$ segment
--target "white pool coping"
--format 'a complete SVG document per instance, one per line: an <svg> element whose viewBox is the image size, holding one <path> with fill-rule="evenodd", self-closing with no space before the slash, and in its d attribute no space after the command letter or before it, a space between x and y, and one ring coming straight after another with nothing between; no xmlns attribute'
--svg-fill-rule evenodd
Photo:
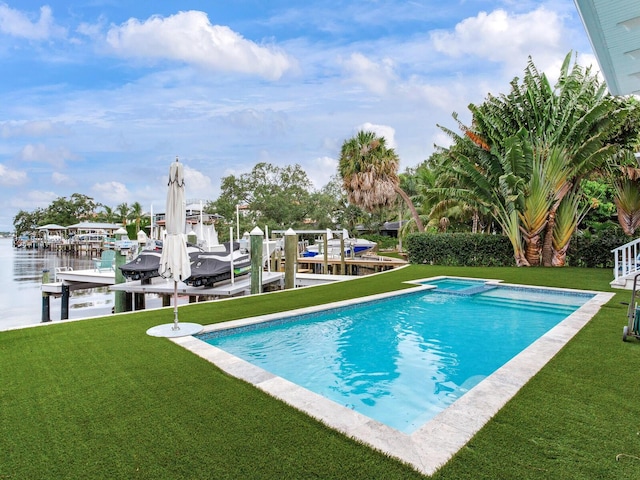
<svg viewBox="0 0 640 480"><path fill-rule="evenodd" d="M593 298L457 400L450 406L410 434L403 433L269 372L192 336L174 338L170 340L212 363L228 374L248 382L273 396L319 420L328 426L342 433L406 463L425 475L431 475L444 464L478 432L538 371L552 359L556 354L615 294L604 292L524 285L504 284L510 286L593 294ZM206 326L202 333L248 325L379 299L417 291L408 289L279 313L254 317ZM446 277L433 277L409 282L414 284ZM428 289L432 286L418 285L416 289ZM498 280L485 280L489 282L501 282Z"/></svg>

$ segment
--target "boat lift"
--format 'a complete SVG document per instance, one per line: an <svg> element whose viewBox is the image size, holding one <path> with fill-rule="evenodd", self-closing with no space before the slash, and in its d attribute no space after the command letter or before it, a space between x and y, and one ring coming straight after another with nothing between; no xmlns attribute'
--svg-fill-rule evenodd
<svg viewBox="0 0 640 480"><path fill-rule="evenodd" d="M638 281L640 277L640 273L635 275L633 285L631 300L628 306L628 311L627 315L628 319L628 324L623 327L622 341L626 341L627 337L631 336L640 339L640 307L638 304L637 297L640 296L640 292L638 292Z"/></svg>

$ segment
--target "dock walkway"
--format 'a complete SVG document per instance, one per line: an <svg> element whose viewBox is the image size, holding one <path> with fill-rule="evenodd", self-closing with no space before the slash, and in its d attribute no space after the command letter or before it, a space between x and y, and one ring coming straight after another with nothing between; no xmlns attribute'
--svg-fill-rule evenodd
<svg viewBox="0 0 640 480"><path fill-rule="evenodd" d="M41 288L43 296L43 310L42 315L43 321L50 321L49 314L49 297L62 297L61 319L67 319L68 315L70 292L78 290L96 288L107 286L114 292L123 292L142 298L141 302L135 304L144 306L144 294L157 294L168 300L174 293L174 280L158 277L153 278L150 283L144 284L139 281L126 282L116 284L114 271L100 271L92 269L83 270L56 272L55 282L44 283ZM246 275L236 279L232 282L228 280L207 288L190 286L182 282L177 282L177 293L181 296L189 296L190 301L197 301L198 297L206 297L219 298L247 295L251 294L251 275ZM321 275L301 273L296 273L295 286L302 287L337 281L349 280L357 277L342 275ZM264 271L262 275L262 287L276 284L278 289L284 289L284 272L270 272Z"/></svg>
<svg viewBox="0 0 640 480"><path fill-rule="evenodd" d="M251 287L251 280L250 276L246 275L237 279L232 283L228 281L212 287L196 287L190 286L182 282L178 282L177 291L178 295L227 297L250 293ZM170 279L166 280L160 277L155 277L150 284L143 284L139 281L127 282L110 286L110 290L144 294L151 293L163 295L171 295L174 291L174 282ZM263 286L276 282L284 283L284 273L263 272L262 281Z"/></svg>
<svg viewBox="0 0 640 480"><path fill-rule="evenodd" d="M308 272L318 273L335 272L346 273L350 275L358 275L376 273L400 267L409 264L406 260L383 256L369 254L360 256L353 258L328 257L325 259L323 255L319 255L312 257L301 257L297 259L298 268Z"/></svg>

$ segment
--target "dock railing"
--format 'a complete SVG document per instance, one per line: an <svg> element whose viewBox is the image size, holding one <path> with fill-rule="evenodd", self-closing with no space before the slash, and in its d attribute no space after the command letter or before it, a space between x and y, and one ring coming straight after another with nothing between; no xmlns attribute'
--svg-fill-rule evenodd
<svg viewBox="0 0 640 480"><path fill-rule="evenodd" d="M62 267L57 267L55 268L54 279L54 283L57 283L58 281L58 273L64 272L68 272L73 270L73 268L69 266L60 266Z"/></svg>
<svg viewBox="0 0 640 480"><path fill-rule="evenodd" d="M640 271L640 237L627 243L611 251L614 255L614 279L616 280L628 277L630 275Z"/></svg>

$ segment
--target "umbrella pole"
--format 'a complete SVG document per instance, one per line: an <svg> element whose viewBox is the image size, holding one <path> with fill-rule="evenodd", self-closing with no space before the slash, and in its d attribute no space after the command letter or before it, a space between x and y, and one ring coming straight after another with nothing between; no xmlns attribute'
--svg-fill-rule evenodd
<svg viewBox="0 0 640 480"><path fill-rule="evenodd" d="M177 282L178 281L174 280L174 325L171 330L178 330L180 329L178 325L178 303L177 286Z"/></svg>

